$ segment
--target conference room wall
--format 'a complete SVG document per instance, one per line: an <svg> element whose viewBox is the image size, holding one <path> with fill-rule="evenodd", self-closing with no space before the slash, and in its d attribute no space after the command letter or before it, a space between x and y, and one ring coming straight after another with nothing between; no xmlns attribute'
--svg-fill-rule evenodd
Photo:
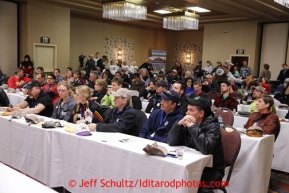
<svg viewBox="0 0 289 193"><path fill-rule="evenodd" d="M20 61L24 60L23 59L24 55L30 54L32 61L34 57L33 52L33 43L40 43L40 37L50 37L50 44L57 45L57 66L63 73L66 67L70 65L70 9L62 7L55 6L38 1L27 1L19 4L19 12L20 16L19 18L20 34L19 32L20 40ZM41 66L41 63L35 65L34 63L35 67Z"/></svg>
<svg viewBox="0 0 289 193"><path fill-rule="evenodd" d="M129 23L117 22L106 20L80 16L76 15L71 15L71 26L70 30L71 34L70 43L71 47L70 48L71 53L70 56L71 66L75 69L79 67L78 56L83 53L86 57L90 54L94 54L98 51L102 55L104 55L105 38L106 36L113 37L117 37L128 38L133 39L134 43L134 59L138 66L145 62L150 55L150 50L166 50L166 35L164 29L157 29L134 25L130 25ZM109 58L110 61L113 58Z"/></svg>
<svg viewBox="0 0 289 193"><path fill-rule="evenodd" d="M0 46L1 44L0 51L0 56L1 60L0 67L3 73L9 76L13 74L13 70L11 70L11 66L17 66L17 4L9 2L4 1L0 1Z"/></svg>
<svg viewBox="0 0 289 193"><path fill-rule="evenodd" d="M224 61L230 58L231 55L237 55L236 52L237 49L245 49L245 54L250 56L249 66L253 69L253 74L258 75L259 61L261 38L261 25L256 22L237 22L235 23L226 23L210 24L206 24L204 30L203 55L203 61L211 60L215 66L217 61ZM223 29L229 29L228 33L223 33Z"/></svg>
<svg viewBox="0 0 289 193"><path fill-rule="evenodd" d="M173 67L175 60L175 51L176 43L180 42L184 42L203 43L204 32L203 29L198 29L200 30L193 31L187 30L189 31L178 31L166 30L166 41L167 59L167 70L171 70L172 66Z"/></svg>

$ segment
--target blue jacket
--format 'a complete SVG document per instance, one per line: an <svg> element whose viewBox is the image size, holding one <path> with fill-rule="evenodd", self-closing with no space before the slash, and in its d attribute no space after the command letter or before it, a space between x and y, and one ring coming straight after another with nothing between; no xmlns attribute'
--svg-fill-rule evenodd
<svg viewBox="0 0 289 193"><path fill-rule="evenodd" d="M154 110L150 115L149 119L146 122L141 130L139 134L139 138L140 137L157 141L167 143L167 137L170 130L174 124L176 122L182 119L183 117L182 113L181 106L178 106L174 111L168 114L166 114L163 110L159 109ZM153 138L151 135L154 133Z"/></svg>

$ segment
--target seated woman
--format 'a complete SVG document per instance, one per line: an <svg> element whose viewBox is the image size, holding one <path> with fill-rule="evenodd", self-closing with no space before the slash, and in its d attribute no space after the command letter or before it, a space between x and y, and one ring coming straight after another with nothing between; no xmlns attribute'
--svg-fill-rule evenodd
<svg viewBox="0 0 289 193"><path fill-rule="evenodd" d="M95 82L95 87L94 85L95 91L94 90L93 95L90 99L90 100L95 101L100 104L102 99L107 93L107 88L108 88L106 80L102 79L97 79Z"/></svg>
<svg viewBox="0 0 289 193"><path fill-rule="evenodd" d="M107 85L111 85L111 81L110 77L111 75L109 71L110 70L107 70L103 72L101 78L102 76L102 79L106 81Z"/></svg>
<svg viewBox="0 0 289 193"><path fill-rule="evenodd" d="M187 87L186 86L185 96L192 94L195 92L193 85L193 79L190 77L186 79L186 83Z"/></svg>
<svg viewBox="0 0 289 193"><path fill-rule="evenodd" d="M148 87L146 88L147 94L145 98L148 99L156 95L156 81L151 80Z"/></svg>
<svg viewBox="0 0 289 193"><path fill-rule="evenodd" d="M89 87L85 85L81 85L81 86L76 87L76 93L74 97L75 101L77 104L74 109L73 112L73 122L76 123L87 123L85 124L94 123L98 123L103 122L103 118L101 106L96 103L92 101L89 101L90 95L90 91Z"/></svg>
<svg viewBox="0 0 289 193"><path fill-rule="evenodd" d="M72 90L70 89L71 87L69 82L67 81L62 81L58 83L57 88L58 92L60 97L58 101L55 103L53 112L52 117L53 118L61 120L64 120L68 122L73 122L73 115L72 113L74 108L75 110L76 103L74 100L74 94Z"/></svg>

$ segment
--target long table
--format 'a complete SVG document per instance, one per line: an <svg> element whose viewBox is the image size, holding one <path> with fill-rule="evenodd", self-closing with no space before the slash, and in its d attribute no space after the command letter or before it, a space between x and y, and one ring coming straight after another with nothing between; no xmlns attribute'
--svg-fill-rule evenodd
<svg viewBox="0 0 289 193"><path fill-rule="evenodd" d="M189 148L185 148L184 159L180 161L176 158L149 156L141 150L148 144L152 144L153 141L117 133L109 133L93 132L93 136L82 137L66 132L63 128L51 129L44 129L36 125L28 125L23 118L10 120L10 117L0 117L0 160L4 163L38 180L51 187L62 186L73 192L145 192L148 190L152 192L197 192L197 188L189 188L181 187L177 189L173 187L152 188L151 185L146 184L149 188L141 187L141 180L143 185L149 181L166 181L170 182L174 181L199 181L204 167L212 167L212 155L204 155L199 152ZM136 185L132 188L107 188L101 187L100 179L117 181L128 180L132 180ZM79 187L84 179L88 181L96 179L99 180L96 186L83 188ZM118 140L127 138L131 139L127 143L123 143ZM170 147L166 144L161 144L169 149L178 149L181 147ZM76 187L72 187L75 182ZM47 121L52 119L45 118Z"/></svg>
<svg viewBox="0 0 289 193"><path fill-rule="evenodd" d="M38 192L45 193L57 193L57 192L38 182L13 169L1 163L0 164L0 192L5 193L10 193L8 192L15 193L40 193Z"/></svg>
<svg viewBox="0 0 289 193"><path fill-rule="evenodd" d="M280 118L285 118L286 114L287 116L288 110L280 109L276 107L276 115ZM238 108L238 111L247 111L248 113L250 105L247 105L239 104L237 108Z"/></svg>
<svg viewBox="0 0 289 193"><path fill-rule="evenodd" d="M24 101L26 98L22 92L19 92L15 93L6 93L11 105L15 105L20 103Z"/></svg>
<svg viewBox="0 0 289 193"><path fill-rule="evenodd" d="M278 170L283 171L289 173L289 161L288 163L289 157L289 153L288 155L289 149L289 142L288 138L289 134L289 123L287 122L281 122L280 124L281 126L279 135L274 145L274 155L272 164L272 168ZM234 127L239 127L243 128L244 124L247 122L248 118L246 117L234 116Z"/></svg>

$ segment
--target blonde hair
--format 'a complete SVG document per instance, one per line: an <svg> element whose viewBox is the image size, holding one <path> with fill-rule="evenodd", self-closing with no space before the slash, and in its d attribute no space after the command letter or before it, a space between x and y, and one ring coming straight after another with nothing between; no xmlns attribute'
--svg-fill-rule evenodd
<svg viewBox="0 0 289 193"><path fill-rule="evenodd" d="M97 79L95 82L95 84L98 84L102 89L103 90L107 90L108 86L106 80L102 79Z"/></svg>
<svg viewBox="0 0 289 193"><path fill-rule="evenodd" d="M57 86L57 87L62 86L66 87L68 89L69 93L70 96L74 97L74 93L71 88L72 86L70 82L68 81L62 80L64 81L59 82Z"/></svg>
<svg viewBox="0 0 289 193"><path fill-rule="evenodd" d="M86 107L89 108L89 99L91 95L90 88L88 86L84 85L79 85L81 86L76 87L76 90L78 90L80 94L86 98ZM78 102L76 109L75 114L73 118L74 123L76 122L78 117L77 112L78 112L80 108L80 104Z"/></svg>

